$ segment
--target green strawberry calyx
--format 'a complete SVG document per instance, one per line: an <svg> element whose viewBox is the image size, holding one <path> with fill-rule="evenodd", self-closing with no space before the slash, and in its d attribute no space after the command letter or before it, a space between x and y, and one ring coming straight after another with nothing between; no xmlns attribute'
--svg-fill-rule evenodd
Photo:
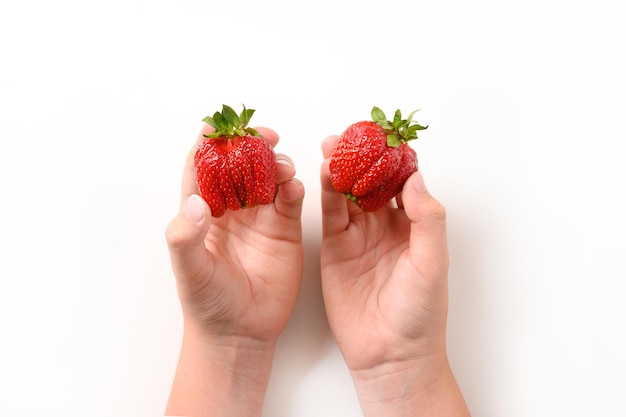
<svg viewBox="0 0 626 417"><path fill-rule="evenodd" d="M246 109L245 104L241 113L239 114L231 107L223 104L222 108L222 112L216 111L213 116L206 116L202 121L215 128L214 132L208 135L204 134L203 136L209 138L215 138L222 137L226 138L236 136L244 136L248 135L261 137L257 130L247 126L251 118L255 111L254 109Z"/></svg>
<svg viewBox="0 0 626 417"><path fill-rule="evenodd" d="M381 126L387 136L387 145L390 147L398 147L402 144L418 138L417 131L427 129L428 126L424 126L412 120L413 116L418 110L412 111L406 119L402 119L401 111L398 109L395 113L392 121L387 120L385 113L379 107L374 107L371 112L372 121Z"/></svg>

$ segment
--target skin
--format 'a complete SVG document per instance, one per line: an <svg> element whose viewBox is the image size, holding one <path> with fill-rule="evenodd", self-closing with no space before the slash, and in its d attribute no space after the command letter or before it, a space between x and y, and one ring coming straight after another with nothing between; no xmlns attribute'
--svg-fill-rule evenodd
<svg viewBox="0 0 626 417"><path fill-rule="evenodd" d="M364 416L469 416L469 412L450 368L445 347L448 261L445 209L427 192L420 172L411 175L397 199L397 208L391 204L374 213L365 213L332 188L327 158L339 137L331 135L322 145L324 160L321 167L323 234L321 253L322 287L329 323L352 376ZM295 170L291 159L278 154L278 193L273 204L228 213L217 219L211 217L209 208L197 194L192 160L198 141L189 153L183 177L180 211L167 227L166 237L183 313L184 331L180 355L165 415L210 416L260 416L271 369L276 342L293 310L300 286L303 264L301 215L304 187L294 176ZM278 143L278 135L270 129L257 128L273 147ZM198 138L211 131L207 125Z"/></svg>
<svg viewBox="0 0 626 417"><path fill-rule="evenodd" d="M210 133L213 129L206 125L188 155L183 175L180 213L168 224L166 238L183 313L184 331L180 357L166 411L167 415L209 416L260 415L270 372L276 340L284 328L293 309L299 290L303 267L301 217L304 188L301 182L294 178L295 172L292 161L284 155L277 154L277 195L273 204L232 212L216 219L210 216L210 208L198 195L193 166L193 155L204 134ZM278 143L278 135L269 128L256 128L273 147Z"/></svg>
<svg viewBox="0 0 626 417"><path fill-rule="evenodd" d="M427 191L420 171L414 173L405 184L395 207L392 201L382 209L369 213L362 211L334 189L330 181L329 156L339 137L331 136L322 143L324 159L321 170L323 234L321 261L323 293L329 323L353 378L364 416L468 416L469 412L450 368L446 351L447 290L448 260L445 208Z"/></svg>

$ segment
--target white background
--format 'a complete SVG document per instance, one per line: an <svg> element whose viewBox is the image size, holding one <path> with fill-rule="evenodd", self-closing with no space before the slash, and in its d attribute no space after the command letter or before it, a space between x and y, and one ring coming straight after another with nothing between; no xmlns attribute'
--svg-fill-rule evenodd
<svg viewBox="0 0 626 417"><path fill-rule="evenodd" d="M320 208L318 178L321 140L368 116L374 104L388 111L422 109L416 120L430 126L414 144L429 189L448 209L451 256L449 354L459 382L475 417L624 416L626 285L624 126L626 92L623 19L617 1L338 1L117 1L24 1L1 2L0 20L0 416L157 416L163 413L181 340L181 316L162 232L177 210L182 165L205 116L227 104L258 109L252 124L274 127L282 136L276 151L291 155L307 191L304 212L306 270L299 302L278 348L264 414L269 417L358 416L360 412L349 376L328 330L319 285Z"/></svg>

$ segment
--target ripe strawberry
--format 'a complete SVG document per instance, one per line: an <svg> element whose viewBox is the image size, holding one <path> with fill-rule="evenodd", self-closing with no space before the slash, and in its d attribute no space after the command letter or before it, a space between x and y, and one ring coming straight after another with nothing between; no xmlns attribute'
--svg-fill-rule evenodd
<svg viewBox="0 0 626 417"><path fill-rule="evenodd" d="M400 110L396 110L392 121L388 121L380 108L374 107L371 113L372 121L361 121L353 124L345 130L331 155L330 162L331 181L336 190L345 194L347 198L365 211L375 211L382 207L399 193L409 176L418 169L417 154L406 142L417 138L417 131L428 128L412 121L415 111L410 114L407 119L402 119Z"/></svg>
<svg viewBox="0 0 626 417"><path fill-rule="evenodd" d="M276 156L271 146L256 130L247 126L249 121L255 110L244 108L239 116L231 107L223 105L222 112L216 112L212 117L206 116L203 121L215 128L215 132L206 136L195 153L194 164L199 192L211 209L212 216L221 217L228 210L237 210L272 203L276 193Z"/></svg>

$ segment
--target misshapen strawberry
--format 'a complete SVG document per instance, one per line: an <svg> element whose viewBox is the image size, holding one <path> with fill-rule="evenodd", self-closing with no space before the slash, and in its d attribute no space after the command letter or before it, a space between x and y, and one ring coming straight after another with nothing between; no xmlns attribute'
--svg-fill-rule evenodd
<svg viewBox="0 0 626 417"><path fill-rule="evenodd" d="M347 198L365 211L374 211L380 209L399 193L409 176L418 169L417 154L406 142L417 138L417 131L428 128L413 121L414 111L406 119L402 119L400 110L396 110L393 120L389 121L381 109L374 107L371 113L372 121L360 121L349 126L341 136L331 155L330 162L331 181L336 190L345 194Z"/></svg>
<svg viewBox="0 0 626 417"><path fill-rule="evenodd" d="M199 192L211 209L212 216L221 218L227 210L237 210L272 203L276 194L276 156L270 144L254 129L247 126L255 110L243 108L242 114L237 114L231 107L223 105L222 112L217 112L211 117L207 116L202 120L216 129L214 133L206 136L195 152L194 165Z"/></svg>

